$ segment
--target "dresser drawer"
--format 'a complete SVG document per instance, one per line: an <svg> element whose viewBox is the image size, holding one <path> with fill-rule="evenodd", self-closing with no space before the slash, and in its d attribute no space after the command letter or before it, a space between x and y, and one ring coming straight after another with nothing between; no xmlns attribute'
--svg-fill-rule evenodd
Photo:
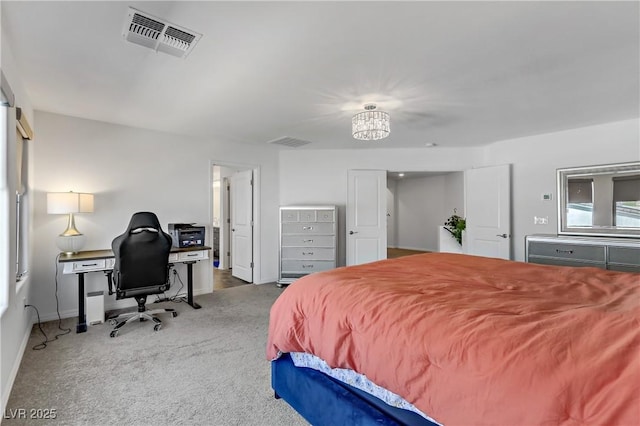
<svg viewBox="0 0 640 426"><path fill-rule="evenodd" d="M538 242L530 242L528 252L529 256L540 256L551 257L570 260L579 260L605 263L605 246L597 245L587 245Z"/></svg>
<svg viewBox="0 0 640 426"><path fill-rule="evenodd" d="M640 249L633 248L629 247L622 247L610 246L608 249L608 262L612 263L629 265L634 266L640 266Z"/></svg>
<svg viewBox="0 0 640 426"><path fill-rule="evenodd" d="M282 234L334 234L334 228L333 223L284 223L282 226Z"/></svg>
<svg viewBox="0 0 640 426"><path fill-rule="evenodd" d="M195 251L179 252L178 255L178 261L182 262L187 261L193 260L193 261L197 260L206 259L208 258L206 250L202 250L200 251Z"/></svg>
<svg viewBox="0 0 640 426"><path fill-rule="evenodd" d="M300 220L300 222L316 222L317 219L316 210L300 210L298 213Z"/></svg>
<svg viewBox="0 0 640 426"><path fill-rule="evenodd" d="M282 235L282 247L335 247L335 236L325 235L307 236L305 235Z"/></svg>
<svg viewBox="0 0 640 426"><path fill-rule="evenodd" d="M635 265L617 264L607 264L607 269L614 271L625 272L640 273L640 266Z"/></svg>
<svg viewBox="0 0 640 426"><path fill-rule="evenodd" d="M71 268L73 272L78 272L89 271L102 270L106 269L106 259L97 259L95 260L88 260L82 261L72 262L72 268Z"/></svg>
<svg viewBox="0 0 640 426"><path fill-rule="evenodd" d="M317 214L317 221L320 222L335 222L335 210L318 210L316 216Z"/></svg>
<svg viewBox="0 0 640 426"><path fill-rule="evenodd" d="M555 258L549 257L542 257L530 256L528 260L529 264L530 263L559 266L584 267L596 267L602 269L606 269L606 264L603 262L597 262L585 261L566 259Z"/></svg>
<svg viewBox="0 0 640 426"><path fill-rule="evenodd" d="M298 222L300 221L299 216L299 211L297 210L281 210L281 222L285 223L288 222Z"/></svg>
<svg viewBox="0 0 640 426"><path fill-rule="evenodd" d="M307 248L303 247L286 247L282 249L282 259L285 260L291 259L304 260L335 260L335 250L332 248L327 248L311 247Z"/></svg>
<svg viewBox="0 0 640 426"><path fill-rule="evenodd" d="M311 260L307 261L303 260L282 260L282 273L304 273L306 274L333 269L335 268L335 261Z"/></svg>

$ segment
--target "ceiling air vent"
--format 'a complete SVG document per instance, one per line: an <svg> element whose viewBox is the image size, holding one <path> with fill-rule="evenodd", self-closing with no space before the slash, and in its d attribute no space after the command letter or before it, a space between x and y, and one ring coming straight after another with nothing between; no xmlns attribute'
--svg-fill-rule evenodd
<svg viewBox="0 0 640 426"><path fill-rule="evenodd" d="M304 140L288 137L283 137L278 139L267 142L267 143L272 144L281 145L295 148L306 145L312 142Z"/></svg>
<svg viewBox="0 0 640 426"><path fill-rule="evenodd" d="M191 51L202 35L195 32L173 24L133 8L129 8L122 34L125 40L154 50L178 57L186 57Z"/></svg>

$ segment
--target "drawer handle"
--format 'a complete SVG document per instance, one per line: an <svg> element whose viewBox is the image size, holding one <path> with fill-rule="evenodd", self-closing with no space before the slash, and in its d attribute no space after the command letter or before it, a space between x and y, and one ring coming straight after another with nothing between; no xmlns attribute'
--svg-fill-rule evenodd
<svg viewBox="0 0 640 426"><path fill-rule="evenodd" d="M307 239L302 241L304 242L302 243L313 243L314 240L312 239Z"/></svg>
<svg viewBox="0 0 640 426"><path fill-rule="evenodd" d="M562 253L571 254L573 253L573 250L556 249L557 254L558 253Z"/></svg>
<svg viewBox="0 0 640 426"><path fill-rule="evenodd" d="M312 255L315 253L311 252L302 252L302 255Z"/></svg>
<svg viewBox="0 0 640 426"><path fill-rule="evenodd" d="M306 230L312 230L313 228L313 226L305 226L301 229Z"/></svg>
<svg viewBox="0 0 640 426"><path fill-rule="evenodd" d="M197 256L200 254L196 253L194 254L187 254L187 257L192 257Z"/></svg>
<svg viewBox="0 0 640 426"><path fill-rule="evenodd" d="M302 267L305 268L312 268L315 266L311 264L307 265L304 265L303 263Z"/></svg>
<svg viewBox="0 0 640 426"><path fill-rule="evenodd" d="M81 264L82 267L95 266L97 266L97 263L93 263L89 264Z"/></svg>

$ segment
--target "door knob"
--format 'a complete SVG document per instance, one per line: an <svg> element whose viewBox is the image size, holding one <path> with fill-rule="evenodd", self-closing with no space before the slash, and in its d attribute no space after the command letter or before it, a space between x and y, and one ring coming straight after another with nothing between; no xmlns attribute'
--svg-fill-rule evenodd
<svg viewBox="0 0 640 426"><path fill-rule="evenodd" d="M349 231L349 234L352 235L358 233L357 231L353 232L355 231Z"/></svg>
<svg viewBox="0 0 640 426"><path fill-rule="evenodd" d="M502 234L497 234L496 236L498 237L505 238L505 239L509 237L508 234L504 233Z"/></svg>

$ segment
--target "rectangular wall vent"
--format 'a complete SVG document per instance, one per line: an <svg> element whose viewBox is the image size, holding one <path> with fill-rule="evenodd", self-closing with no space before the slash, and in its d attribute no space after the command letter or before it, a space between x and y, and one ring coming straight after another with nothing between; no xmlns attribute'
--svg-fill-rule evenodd
<svg viewBox="0 0 640 426"><path fill-rule="evenodd" d="M281 145L295 148L306 145L312 143L309 141L303 140L290 137L283 137L278 139L267 142L267 143L272 144Z"/></svg>
<svg viewBox="0 0 640 426"><path fill-rule="evenodd" d="M173 24L151 15L129 7L122 33L123 38L128 41L148 48L174 56L183 58L188 55L202 36L201 34Z"/></svg>

